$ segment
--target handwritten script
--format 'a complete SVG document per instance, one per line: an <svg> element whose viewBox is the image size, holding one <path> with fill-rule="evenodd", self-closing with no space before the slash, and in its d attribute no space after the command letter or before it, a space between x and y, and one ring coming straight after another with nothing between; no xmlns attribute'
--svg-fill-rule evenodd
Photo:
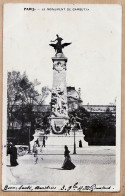
<svg viewBox="0 0 125 196"><path fill-rule="evenodd" d="M88 185L90 186L79 185L77 181L74 185L66 186L68 185L59 186L43 185L36 185L38 186L32 185L25 185L15 186L5 185L4 189L2 190L7 191L68 191L66 192L71 191L86 191L90 192L97 191L107 190L107 191L111 189L111 186L97 186L96 184L90 185L92 186Z"/></svg>

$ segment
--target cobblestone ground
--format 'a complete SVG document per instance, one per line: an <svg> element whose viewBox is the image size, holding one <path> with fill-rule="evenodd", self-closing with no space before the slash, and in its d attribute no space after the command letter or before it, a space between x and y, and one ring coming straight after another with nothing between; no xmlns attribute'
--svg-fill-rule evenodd
<svg viewBox="0 0 125 196"><path fill-rule="evenodd" d="M48 184L54 185L73 184L77 182L82 185L90 185L94 184L103 185L115 185L115 171L116 167L115 162L115 154L111 153L107 154L105 153L99 154L95 152L94 154L72 155L71 153L71 157L72 161L76 166L77 167L73 170L62 170L61 167L63 163L64 159L64 155L54 155L50 154L46 155L39 155L38 157L38 164L35 164L35 159L33 155L29 155L29 154L22 156L18 158L19 165L16 167L10 167L9 164L9 156L7 157L6 176L7 179L6 184L10 184L12 185L16 184L18 185L22 184L45 185L50 185ZM43 156L43 160L41 159Z"/></svg>

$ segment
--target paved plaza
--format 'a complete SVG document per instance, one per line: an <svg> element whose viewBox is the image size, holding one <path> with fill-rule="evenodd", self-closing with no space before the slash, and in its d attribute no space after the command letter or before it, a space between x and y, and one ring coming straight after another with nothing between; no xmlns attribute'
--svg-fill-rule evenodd
<svg viewBox="0 0 125 196"><path fill-rule="evenodd" d="M73 153L73 148L69 147L71 153L71 157L72 161L77 167L73 170L62 170L61 167L64 161L63 148L59 149L57 153L56 149L49 150L52 148L47 149L45 146L43 153L38 155L38 162L39 163L35 164L35 159L33 154L27 154L23 156L18 157L18 161L19 165L15 167L10 167L9 158L9 154L7 157L7 164L6 168L7 178L7 184L16 185L22 184L29 185L54 185L73 184L77 182L82 185L90 185L94 184L103 185L115 185L115 157L115 147L99 147L101 146L96 147L92 146L94 147L78 148L76 149L77 153L75 156Z"/></svg>

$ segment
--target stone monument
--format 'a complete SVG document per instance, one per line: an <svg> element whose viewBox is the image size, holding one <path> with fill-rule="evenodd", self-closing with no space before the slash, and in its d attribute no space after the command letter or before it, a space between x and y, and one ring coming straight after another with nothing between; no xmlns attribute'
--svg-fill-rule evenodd
<svg viewBox="0 0 125 196"><path fill-rule="evenodd" d="M54 42L57 41L57 43L55 44L51 44L49 45L55 48L56 53L54 57L52 57L53 65L53 81L51 97L51 109L52 113L50 119L51 126L53 133L58 134L64 133L63 132L64 126L66 125L69 119L68 114L67 94L66 75L66 69L67 71L66 64L68 59L65 57L62 51L62 48L71 44L72 43L65 43L63 44L61 43L63 39L57 35L57 39L50 42Z"/></svg>

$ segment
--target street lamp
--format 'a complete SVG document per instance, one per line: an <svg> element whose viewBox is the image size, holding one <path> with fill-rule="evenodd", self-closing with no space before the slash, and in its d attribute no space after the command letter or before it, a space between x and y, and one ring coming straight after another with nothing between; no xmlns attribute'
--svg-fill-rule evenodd
<svg viewBox="0 0 125 196"><path fill-rule="evenodd" d="M76 146L75 135L76 137L75 132L75 128L76 120L74 116L71 116L71 121L73 126L72 131L74 128L74 150L73 154L76 154Z"/></svg>
<svg viewBox="0 0 125 196"><path fill-rule="evenodd" d="M76 148L75 135L75 127L74 130L74 150L73 154L76 154Z"/></svg>
<svg viewBox="0 0 125 196"><path fill-rule="evenodd" d="M27 124L29 135L28 133L29 137L29 154L30 152L30 132L31 122L28 122Z"/></svg>

